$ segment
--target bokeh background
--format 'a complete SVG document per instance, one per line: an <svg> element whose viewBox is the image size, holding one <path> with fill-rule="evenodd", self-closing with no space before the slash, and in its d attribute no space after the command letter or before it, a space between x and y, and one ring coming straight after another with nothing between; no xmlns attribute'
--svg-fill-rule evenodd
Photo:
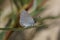
<svg viewBox="0 0 60 40"><path fill-rule="evenodd" d="M47 37L46 35L51 35L51 36L48 36L48 39L46 39L46 40L49 40L51 38L51 40L56 40L55 38L57 38L57 35L59 35L60 33L59 33L59 30L60 30L59 26L60 27L60 13L59 14L60 6L59 6L60 4L59 4L60 3L59 0L0 0L0 40L6 40L9 39L9 40L31 40L31 39L33 40L45 40L45 36ZM19 24L19 19L21 19L19 18L22 9L26 10L29 13L29 15L31 15L33 17L34 21L36 21L36 24L37 26L35 26L35 28L32 28L32 29L28 29L24 31L24 32L22 31L24 28L21 29L21 30L17 31L14 32L13 31L10 31L13 30L13 28L17 28L18 29L21 28L21 25ZM30 35L32 35L35 34L36 29L39 32L36 34L36 37L34 37L34 39L31 38L32 36L30 37ZM29 36L26 36L26 39L24 39L24 36L25 34ZM11 32L13 32L13 34L12 35L10 35L11 34ZM10 38L7 37L12 36ZM43 30L40 30L40 29L43 29ZM37 27L39 27L38 29ZM42 32L40 33L40 31ZM44 29L47 28L47 29ZM16 36L16 37L13 37ZM13 39L16 38L16 39ZM10 30L10 29L12 29ZM27 30L29 30L27 31ZM17 35L17 34L19 34ZM38 35L40 35L38 36ZM59 38L58 39L59 40ZM9 28L9 29L8 28ZM37 28L37 29L36 28ZM15 29L14 29L15 30ZM31 32L32 32L32 33ZM26 33L27 33L27 34ZM30 34L31 33L31 34ZM56 33L56 34L55 34ZM58 33L59 33L59 34ZM21 37L22 36L22 37ZM19 39L20 38L20 39ZM40 39L39 38L40 38Z"/></svg>

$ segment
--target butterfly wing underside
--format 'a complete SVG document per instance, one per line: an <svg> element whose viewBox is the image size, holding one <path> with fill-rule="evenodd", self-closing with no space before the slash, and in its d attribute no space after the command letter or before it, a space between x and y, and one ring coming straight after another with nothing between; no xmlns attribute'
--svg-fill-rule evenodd
<svg viewBox="0 0 60 40"><path fill-rule="evenodd" d="M29 26L33 26L34 22L33 18L29 15L27 11L23 10L20 15L20 25L25 27L25 28Z"/></svg>

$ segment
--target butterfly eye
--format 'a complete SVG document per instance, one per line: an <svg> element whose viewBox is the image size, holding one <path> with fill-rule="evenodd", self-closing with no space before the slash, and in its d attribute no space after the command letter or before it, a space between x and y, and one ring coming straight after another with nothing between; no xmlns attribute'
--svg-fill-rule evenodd
<svg viewBox="0 0 60 40"><path fill-rule="evenodd" d="M34 25L34 21L32 17L29 15L27 11L23 10L20 15L20 21L19 21L21 26L25 26L23 27L26 28Z"/></svg>

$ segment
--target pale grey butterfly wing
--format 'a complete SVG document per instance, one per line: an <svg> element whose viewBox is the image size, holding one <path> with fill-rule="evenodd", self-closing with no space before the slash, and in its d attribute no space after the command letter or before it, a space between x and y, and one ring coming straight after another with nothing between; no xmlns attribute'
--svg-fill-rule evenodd
<svg viewBox="0 0 60 40"><path fill-rule="evenodd" d="M27 11L23 10L20 15L20 24L22 27L23 25L25 29L26 28L30 26L33 26L34 25L34 21L32 17L29 15Z"/></svg>

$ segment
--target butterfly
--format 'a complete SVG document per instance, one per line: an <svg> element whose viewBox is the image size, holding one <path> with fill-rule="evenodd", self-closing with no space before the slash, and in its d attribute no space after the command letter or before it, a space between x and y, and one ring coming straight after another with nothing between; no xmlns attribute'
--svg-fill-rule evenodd
<svg viewBox="0 0 60 40"><path fill-rule="evenodd" d="M34 25L35 22L34 21L32 17L31 18L31 14L30 16L26 10L22 10L20 16L20 22L19 20L20 25L24 27L25 28L29 27Z"/></svg>

